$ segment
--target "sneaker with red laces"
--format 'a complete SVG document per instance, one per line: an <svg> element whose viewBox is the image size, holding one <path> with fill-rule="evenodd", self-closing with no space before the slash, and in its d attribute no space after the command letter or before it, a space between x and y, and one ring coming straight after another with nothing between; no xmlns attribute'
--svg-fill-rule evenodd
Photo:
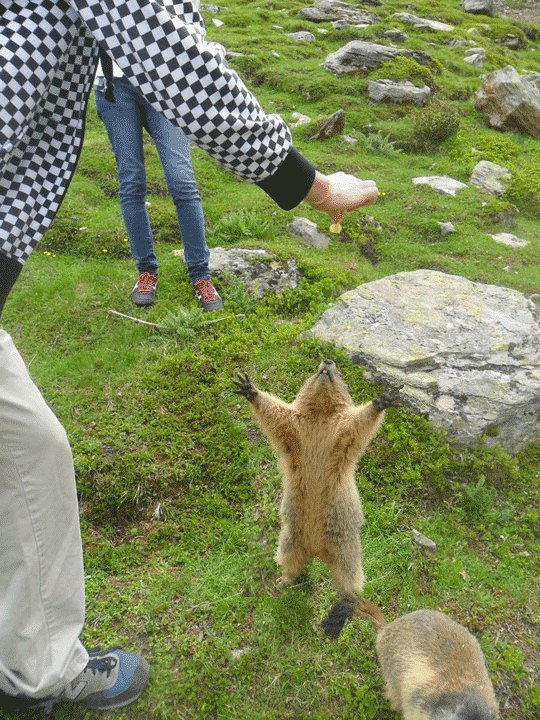
<svg viewBox="0 0 540 720"><path fill-rule="evenodd" d="M192 283L199 303L204 312L211 312L219 310L223 308L223 302L210 279L202 279Z"/></svg>
<svg viewBox="0 0 540 720"><path fill-rule="evenodd" d="M144 272L140 274L131 294L131 298L134 304L138 306L146 306L153 305L155 301L156 295L157 282L158 280L157 275L148 272Z"/></svg>

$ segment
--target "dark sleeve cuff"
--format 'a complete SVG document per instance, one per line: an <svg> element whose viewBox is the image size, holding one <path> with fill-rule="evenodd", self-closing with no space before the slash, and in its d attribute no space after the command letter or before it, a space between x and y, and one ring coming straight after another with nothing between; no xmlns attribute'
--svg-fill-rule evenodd
<svg viewBox="0 0 540 720"><path fill-rule="evenodd" d="M291 210L304 200L312 186L315 178L315 167L295 149L291 147L290 151L283 162L273 175L256 184L263 190L284 210Z"/></svg>
<svg viewBox="0 0 540 720"><path fill-rule="evenodd" d="M19 274L22 269L23 265L17 261L9 258L0 252L0 317L6 299Z"/></svg>

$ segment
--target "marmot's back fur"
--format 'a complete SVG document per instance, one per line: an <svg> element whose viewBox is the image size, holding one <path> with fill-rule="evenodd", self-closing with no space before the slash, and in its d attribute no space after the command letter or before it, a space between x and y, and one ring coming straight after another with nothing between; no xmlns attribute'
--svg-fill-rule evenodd
<svg viewBox="0 0 540 720"><path fill-rule="evenodd" d="M337 588L346 595L361 593L364 581L359 533L363 520L362 508L354 477L355 468L359 458L382 425L385 408L396 403L396 393L386 393L363 406L355 406L347 388L333 361L324 360L315 374L306 381L291 405L272 395L258 390L246 374L236 381L237 392L250 401L254 416L278 454L283 475L282 525L276 558L283 571L281 584L292 584L310 558L317 557L329 565Z"/></svg>
<svg viewBox="0 0 540 720"><path fill-rule="evenodd" d="M467 629L441 612L430 610L414 611L387 624L379 608L366 599L343 599L335 604L323 626L328 635L336 638L348 617L355 615L370 618L378 630L376 646L378 659L385 682L385 693L394 710L401 711L405 720L497 720L498 706L479 643Z"/></svg>

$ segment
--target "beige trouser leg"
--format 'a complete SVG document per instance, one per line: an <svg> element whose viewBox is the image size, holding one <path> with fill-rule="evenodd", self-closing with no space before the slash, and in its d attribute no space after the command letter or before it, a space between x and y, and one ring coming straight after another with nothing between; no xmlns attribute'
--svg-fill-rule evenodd
<svg viewBox="0 0 540 720"><path fill-rule="evenodd" d="M84 620L84 580L80 531L72 456L65 432L30 378L24 363L7 332L0 329L0 689L10 694L23 694L38 698L57 693L84 669L89 656L78 639Z"/></svg>

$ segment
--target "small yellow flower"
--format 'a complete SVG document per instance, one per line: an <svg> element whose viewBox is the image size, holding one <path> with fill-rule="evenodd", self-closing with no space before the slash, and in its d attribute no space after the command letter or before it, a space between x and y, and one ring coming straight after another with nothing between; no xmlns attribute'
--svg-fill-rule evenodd
<svg viewBox="0 0 540 720"><path fill-rule="evenodd" d="M44 251L43 254L47 256L50 256L51 254L51 252L49 251Z"/></svg>
<svg viewBox="0 0 540 720"><path fill-rule="evenodd" d="M106 248L102 248L102 253L107 253L108 251L108 249Z"/></svg>

